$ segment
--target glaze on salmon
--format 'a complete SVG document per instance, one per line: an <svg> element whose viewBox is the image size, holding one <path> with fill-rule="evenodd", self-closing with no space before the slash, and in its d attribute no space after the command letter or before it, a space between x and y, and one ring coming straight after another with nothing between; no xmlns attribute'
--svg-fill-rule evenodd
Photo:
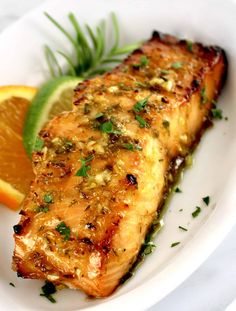
<svg viewBox="0 0 236 311"><path fill-rule="evenodd" d="M13 259L13 267L21 277L48 280L56 284L63 284L71 288L80 289L89 295L97 297L109 296L119 284L121 279L133 265L152 222L162 205L168 188L173 178L173 171L177 171L183 160L193 149L205 129L210 123L212 106L221 89L226 71L226 59L223 51L217 47L206 47L197 43L192 43L155 32L152 38L132 54L119 66L109 73L86 81L78 85L75 93L72 111L63 113L52 120L40 133L40 137L44 142L43 150L33 153L33 164L36 177L23 204L20 223L15 226L15 249Z"/></svg>

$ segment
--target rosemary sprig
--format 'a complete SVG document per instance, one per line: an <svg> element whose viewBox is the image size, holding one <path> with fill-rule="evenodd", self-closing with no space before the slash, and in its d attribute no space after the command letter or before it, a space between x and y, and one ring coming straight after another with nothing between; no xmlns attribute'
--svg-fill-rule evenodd
<svg viewBox="0 0 236 311"><path fill-rule="evenodd" d="M134 49L138 48L140 44L133 44L120 47L119 45L120 41L120 35L118 21L116 15L113 13L111 14L113 43L111 48L109 50L106 44L106 24L104 20L93 30L90 26L86 24L83 31L80 25L74 14L70 13L68 16L69 20L72 25L76 35L72 35L48 13L45 13L46 16L57 29L63 34L73 47L73 52L71 56L62 51L58 51L54 52L49 46L45 46L45 56L51 76L54 77L65 75L79 76L85 78L104 73L105 72L111 69L112 64L120 63L122 60L122 56L133 51ZM66 61L68 70L65 73L60 66L57 58L56 53L62 56Z"/></svg>

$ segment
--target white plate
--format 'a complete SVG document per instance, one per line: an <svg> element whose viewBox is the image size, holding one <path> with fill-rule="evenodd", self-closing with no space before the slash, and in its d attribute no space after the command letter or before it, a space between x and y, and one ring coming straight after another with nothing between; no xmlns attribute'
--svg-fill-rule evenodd
<svg viewBox="0 0 236 311"><path fill-rule="evenodd" d="M79 1L69 0L51 0L5 31L0 37L0 65L1 71L0 84L20 84L39 85L48 76L41 45L47 43L57 48L71 49L65 40L44 17L43 10L48 12L65 25L69 25L65 14L71 11L75 12L82 24L86 22L95 26L101 18L107 18L111 11L116 12L119 18L123 42L132 42L149 37L154 29L210 44L218 44L226 50L229 61L229 71L227 84L221 97L219 105L230 119L216 122L214 128L208 130L201 142L195 155L195 162L191 169L187 170L180 186L184 193L174 195L165 216L165 226L156 239L157 248L154 254L150 255L136 274L136 276L109 298L98 300L89 300L80 292L65 290L57 294L57 304L53 305L39 295L42 282L18 279L10 267L13 247L12 227L19 219L18 215L2 207L0 211L1 218L0 235L0 310L7 310L104 310L144 310L161 299L188 277L209 255L220 243L235 223L236 217L236 173L235 159L236 155L236 53L236 34L235 30L236 10L236 1L212 1L200 0L196 1L184 0L177 1L137 0L83 0ZM202 213L193 220L191 214L197 205L202 207ZM207 208L200 199L209 194L212 202ZM171 242L181 241L180 245L174 248L170 248ZM179 225L187 227L188 233L178 230ZM9 282L13 282L17 287L9 287Z"/></svg>

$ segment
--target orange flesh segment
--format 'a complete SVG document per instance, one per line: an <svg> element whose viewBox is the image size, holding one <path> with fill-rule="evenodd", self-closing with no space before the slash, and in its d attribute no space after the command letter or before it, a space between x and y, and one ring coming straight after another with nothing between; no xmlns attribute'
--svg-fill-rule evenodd
<svg viewBox="0 0 236 311"><path fill-rule="evenodd" d="M0 202L13 209L17 209L28 190L30 183L34 176L32 168L31 162L27 156L23 146L22 135L25 117L30 103L29 99L14 96L15 87L11 87L10 91L13 95L9 98L1 101L1 97L4 97L4 88L0 88L0 147L1 145L0 154ZM31 93L35 93L37 89L29 88L30 89L24 88L23 92L30 93L25 95L25 97L32 97Z"/></svg>

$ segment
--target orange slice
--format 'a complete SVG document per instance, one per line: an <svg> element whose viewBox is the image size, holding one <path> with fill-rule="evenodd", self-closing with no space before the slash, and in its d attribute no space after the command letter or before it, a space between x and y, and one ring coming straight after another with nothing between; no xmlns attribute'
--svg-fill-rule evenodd
<svg viewBox="0 0 236 311"><path fill-rule="evenodd" d="M37 91L36 88L24 86L4 86L0 88L0 165L0 203L2 203L8 207L15 210L18 208L29 188L30 182L33 178L32 166L23 146L22 139L23 127L27 111L31 102Z"/></svg>

